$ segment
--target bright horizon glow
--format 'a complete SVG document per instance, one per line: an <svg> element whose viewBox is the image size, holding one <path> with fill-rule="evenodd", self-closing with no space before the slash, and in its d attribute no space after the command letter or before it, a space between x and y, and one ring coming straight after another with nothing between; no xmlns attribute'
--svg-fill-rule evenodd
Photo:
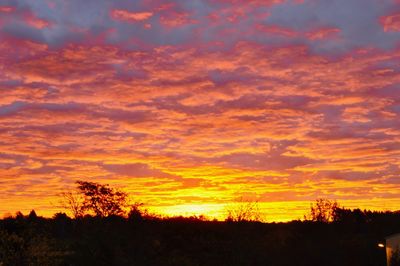
<svg viewBox="0 0 400 266"><path fill-rule="evenodd" d="M136 201L161 214L176 215L205 215L223 220L225 207L243 198L258 201L266 221L285 221L302 218L308 211L310 203L319 198L335 200L346 207L376 210L397 210L400 202L400 3L396 0L317 1L313 0L207 0L95 1L40 1L14 0L0 6L0 214L35 211L40 215L50 216L59 210L57 206L59 192L74 189L76 180L92 181L123 189Z"/></svg>
<svg viewBox="0 0 400 266"><path fill-rule="evenodd" d="M244 202L231 202L227 204L200 203L194 204L185 204L166 206L157 206L145 205L144 208L148 210L150 214L163 217L174 217L181 216L185 217L198 216L196 217L202 216L209 220L215 219L223 222L227 217L227 213L228 209L233 209ZM304 201L284 201L279 202L257 202L261 221L266 222L287 222L295 220L304 220L305 216L310 219L310 204L316 202ZM400 199L390 203L383 203L378 199L373 199L368 201L359 200L355 201L348 201L338 202L340 207L352 209L370 210L387 211L396 210L400 203ZM65 209L57 207L53 203L53 208L42 211L37 211L36 214L46 217L51 217L58 212L65 212L72 218L71 214ZM20 211L26 216L33 208L25 208ZM2 217L14 216L15 212L5 212Z"/></svg>

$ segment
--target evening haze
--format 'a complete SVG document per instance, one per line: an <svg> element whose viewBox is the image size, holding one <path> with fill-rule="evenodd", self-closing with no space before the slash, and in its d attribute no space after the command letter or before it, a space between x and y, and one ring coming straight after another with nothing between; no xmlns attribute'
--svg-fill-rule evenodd
<svg viewBox="0 0 400 266"><path fill-rule="evenodd" d="M318 198L336 200L344 207L380 210L397 210L400 202L400 0L137 0L84 0L0 0L0 217L7 213L35 211L41 215L50 216L60 210L57 205L60 192L75 188L77 179L107 184L128 192L132 201L143 202L151 211L168 215L203 215L224 219L228 206L237 201L257 201L266 221L285 221L304 217L312 201Z"/></svg>

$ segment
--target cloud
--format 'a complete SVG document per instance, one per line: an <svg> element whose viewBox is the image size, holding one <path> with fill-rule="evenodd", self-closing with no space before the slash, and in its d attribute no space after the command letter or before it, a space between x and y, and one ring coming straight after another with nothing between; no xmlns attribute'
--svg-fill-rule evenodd
<svg viewBox="0 0 400 266"><path fill-rule="evenodd" d="M134 22L147 20L153 16L153 13L151 12L130 12L126 10L114 9L116 10L112 10L111 14L112 18L116 19L117 20L121 20L130 22Z"/></svg>
<svg viewBox="0 0 400 266"><path fill-rule="evenodd" d="M30 26L31 27L38 29L43 29L52 25L51 24L48 20L42 19L36 16L32 11L28 10L26 11L22 11L21 14L22 18L26 24Z"/></svg>
<svg viewBox="0 0 400 266"><path fill-rule="evenodd" d="M335 36L339 33L340 33L340 29L336 28L320 28L322 29L315 30L311 32L309 32L305 35L311 40L316 40L328 38L331 38Z"/></svg>
<svg viewBox="0 0 400 266"><path fill-rule="evenodd" d="M0 6L0 12L9 13L15 10L14 9L14 8L10 6Z"/></svg>
<svg viewBox="0 0 400 266"><path fill-rule="evenodd" d="M400 13L396 14L395 14L387 16L381 17L380 21L382 25L385 32L388 32L392 31L396 32L400 31Z"/></svg>
<svg viewBox="0 0 400 266"><path fill-rule="evenodd" d="M0 212L18 210L31 202L35 208L50 213L49 201L54 201L56 192L73 185L77 179L105 182L124 188L155 206L172 206L200 200L218 205L232 200L241 191L264 201L290 200L298 204L323 196L346 200L368 207L372 198L381 199L388 207L400 202L396 177L399 168L400 64L399 35L396 24L398 3L390 0L322 1L244 1L240 0L140 1L75 0L52 2L17 0L2 5L0 23L0 143L2 150L0 157L1 184L6 190L0 197ZM376 202L369 206L381 208L383 203Z"/></svg>
<svg viewBox="0 0 400 266"><path fill-rule="evenodd" d="M102 167L108 171L119 175L133 177L143 178L147 177L172 178L173 176L155 168L151 168L149 165L141 163L135 163L131 164L127 163L129 164L103 164Z"/></svg>
<svg viewBox="0 0 400 266"><path fill-rule="evenodd" d="M186 26L194 23L198 23L196 20L190 19L190 14L185 12L182 12L175 11L171 12L163 12L163 13L160 18L160 23L168 27L175 27Z"/></svg>

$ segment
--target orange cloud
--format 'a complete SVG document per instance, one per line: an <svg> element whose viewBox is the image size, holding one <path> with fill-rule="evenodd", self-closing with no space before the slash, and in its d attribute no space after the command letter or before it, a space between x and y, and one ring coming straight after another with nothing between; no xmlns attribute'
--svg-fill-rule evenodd
<svg viewBox="0 0 400 266"><path fill-rule="evenodd" d="M116 19L117 20L121 20L130 22L134 22L147 20L153 16L153 13L151 12L131 12L126 10L118 9L114 9L111 13L112 18Z"/></svg>
<svg viewBox="0 0 400 266"><path fill-rule="evenodd" d="M34 208L41 214L51 215L56 209L48 202L57 202L57 194L66 187L72 188L76 179L84 179L108 183L125 189L152 209L169 214L185 214L192 210L224 219L223 207L241 195L257 199L270 221L301 218L309 206L309 201L319 197L335 198L346 206L373 208L395 208L398 201L399 142L397 85L400 81L397 62L400 52L370 49L331 59L319 54L314 54L304 45L268 45L255 42L239 42L228 49L165 45L144 49L125 49L116 44L68 45L55 48L32 42L12 42L6 40L0 44L0 84L2 88L0 100L0 135L2 142L0 157L0 172L5 189L0 196L0 213ZM272 29L273 34L291 37L297 34L286 29Z"/></svg>
<svg viewBox="0 0 400 266"><path fill-rule="evenodd" d="M36 8L27 16L27 8L1 18L2 26L0 48L0 171L2 190L0 197L0 213L35 210L40 214L51 215L60 209L54 207L59 192L73 187L76 180L81 179L110 184L128 191L134 200L143 202L151 209L164 214L188 215L205 213L223 220L225 206L240 197L258 200L261 209L270 222L302 218L309 208L309 202L319 197L336 199L346 207L396 209L399 205L400 136L399 123L399 49L375 49L376 39L363 42L368 33L348 35L349 31L360 25L357 16L350 28L318 28L318 25L332 25L321 16L321 21L308 24L309 15L320 12L325 6L314 5L312 9L306 10L310 1L289 1L288 8L301 8L285 17L273 15L277 10L268 7L284 1L268 1L220 0L203 2L207 8L192 10L179 3L162 5L161 1L143 1L142 9L157 12L132 12L115 7L105 13L115 20L140 23L139 27L127 27L106 19L88 18L75 23L65 16L62 4L57 2L51 16ZM336 38L341 31L344 52L335 50L315 53L320 44L339 45ZM69 24L57 24L60 20L50 20L56 14ZM105 14L101 3L91 11ZM377 18L371 7L368 17ZM352 50L351 43L356 43L357 50ZM391 18L389 25L395 23L397 18ZM183 27L189 23L192 32ZM392 43L385 39L382 46ZM132 1L123 4L127 9ZM1 12L13 12L7 8Z"/></svg>

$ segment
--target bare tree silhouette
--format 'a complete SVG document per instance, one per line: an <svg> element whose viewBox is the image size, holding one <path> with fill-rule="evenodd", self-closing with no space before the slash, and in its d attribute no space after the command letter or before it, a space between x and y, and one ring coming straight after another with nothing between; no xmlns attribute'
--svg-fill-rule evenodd
<svg viewBox="0 0 400 266"><path fill-rule="evenodd" d="M232 205L227 207L227 214L226 221L240 222L251 221L262 221L262 219L261 215L257 201L246 201L241 198L239 201Z"/></svg>
<svg viewBox="0 0 400 266"><path fill-rule="evenodd" d="M67 191L69 192L64 192L60 193L61 199L59 202L61 207L68 210L72 215L74 218L78 218L83 216L84 215L83 202L83 198L81 194L77 192L73 191Z"/></svg>

